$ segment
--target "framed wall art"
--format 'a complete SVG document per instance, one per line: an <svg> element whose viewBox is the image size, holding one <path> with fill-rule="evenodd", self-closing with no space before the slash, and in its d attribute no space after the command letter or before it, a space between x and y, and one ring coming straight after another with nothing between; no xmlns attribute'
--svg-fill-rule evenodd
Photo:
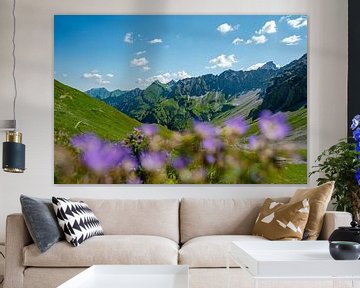
<svg viewBox="0 0 360 288"><path fill-rule="evenodd" d="M55 160L54 179L56 184L301 184L307 183L307 15L55 15L54 20L54 139Z"/></svg>

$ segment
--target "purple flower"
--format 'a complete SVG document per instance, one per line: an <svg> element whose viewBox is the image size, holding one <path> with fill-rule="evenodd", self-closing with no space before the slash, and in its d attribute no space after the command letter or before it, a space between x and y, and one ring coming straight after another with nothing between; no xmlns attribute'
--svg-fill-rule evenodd
<svg viewBox="0 0 360 288"><path fill-rule="evenodd" d="M158 126L154 124L143 124L140 128L140 129L144 134L145 135L149 137L151 137L157 134L158 132Z"/></svg>
<svg viewBox="0 0 360 288"><path fill-rule="evenodd" d="M127 184L142 184L143 182L140 178L136 177L132 177L134 178L128 178L127 180Z"/></svg>
<svg viewBox="0 0 360 288"><path fill-rule="evenodd" d="M209 152L214 153L218 150L222 148L223 146L223 144L221 140L216 138L205 138L202 142L202 147Z"/></svg>
<svg viewBox="0 0 360 288"><path fill-rule="evenodd" d="M72 146L81 150L94 149L101 146L103 141L94 134L90 133L87 134L81 134L73 137L70 141L70 142Z"/></svg>
<svg viewBox="0 0 360 288"><path fill-rule="evenodd" d="M190 162L189 158L184 156L178 156L180 157L176 157L172 162L172 166L177 170L180 170L185 169Z"/></svg>
<svg viewBox="0 0 360 288"><path fill-rule="evenodd" d="M216 161L215 157L212 155L207 154L205 158L208 164L214 164Z"/></svg>
<svg viewBox="0 0 360 288"><path fill-rule="evenodd" d="M360 128L358 128L354 131L353 132L353 136L356 142L360 142Z"/></svg>
<svg viewBox="0 0 360 288"><path fill-rule="evenodd" d="M254 135L251 135L248 139L249 145L248 143L249 149L254 150L258 149L260 145L261 140L260 140L258 136Z"/></svg>
<svg viewBox="0 0 360 288"><path fill-rule="evenodd" d="M145 153L141 154L140 159L141 164L144 169L148 171L157 171L161 170L164 166L166 162L167 158L167 154L164 152L147 152L149 153Z"/></svg>
<svg viewBox="0 0 360 288"><path fill-rule="evenodd" d="M139 166L135 158L136 157L126 157L122 162L122 168L126 169L125 170L129 172L131 171L135 171L138 167Z"/></svg>
<svg viewBox="0 0 360 288"><path fill-rule="evenodd" d="M226 128L231 129L229 130L240 135L244 134L248 129L248 125L242 116L239 116L228 120L225 122Z"/></svg>
<svg viewBox="0 0 360 288"><path fill-rule="evenodd" d="M359 187L360 185L360 167L359 167L355 174L355 179L357 180Z"/></svg>
<svg viewBox="0 0 360 288"><path fill-rule="evenodd" d="M273 115L270 111L266 110L261 113L259 121L259 125L260 129L265 136L266 137L271 140L281 140L285 138L288 134L290 129L286 119L286 116L282 113L278 113Z"/></svg>
<svg viewBox="0 0 360 288"><path fill-rule="evenodd" d="M195 132L203 138L206 139L206 138L215 137L217 134L217 129L209 123L201 122L194 122L194 128Z"/></svg>
<svg viewBox="0 0 360 288"><path fill-rule="evenodd" d="M104 173L118 166L121 166L124 160L132 159L131 153L129 149L125 147L121 144L116 144L102 140L93 134L84 134L73 137L71 140L71 144L82 151L82 161L86 166L92 170L97 173Z"/></svg>
<svg viewBox="0 0 360 288"><path fill-rule="evenodd" d="M352 122L351 129L354 130L359 126L360 122L360 115L356 115L352 120Z"/></svg>

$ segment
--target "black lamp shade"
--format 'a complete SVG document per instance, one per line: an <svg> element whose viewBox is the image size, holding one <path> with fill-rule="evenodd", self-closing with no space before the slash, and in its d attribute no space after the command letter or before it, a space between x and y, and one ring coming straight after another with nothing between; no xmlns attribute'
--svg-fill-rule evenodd
<svg viewBox="0 0 360 288"><path fill-rule="evenodd" d="M4 171L8 172L17 173L23 173L25 169L25 145L21 143L13 142L3 142L3 164L2 166Z"/></svg>

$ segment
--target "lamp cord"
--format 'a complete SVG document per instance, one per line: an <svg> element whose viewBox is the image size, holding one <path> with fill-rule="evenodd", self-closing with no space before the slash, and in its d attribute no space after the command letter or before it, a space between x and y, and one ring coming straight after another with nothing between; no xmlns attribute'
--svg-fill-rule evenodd
<svg viewBox="0 0 360 288"><path fill-rule="evenodd" d="M15 122L15 131L16 129L16 102L18 93L17 88L17 84L15 75L16 69L16 57L15 53L16 47L15 39L16 33L16 16L15 12L16 4L16 0L13 0L12 17L13 15L13 29L12 42L13 48L12 52L13 62L12 76L13 80L14 88L15 93L13 101L13 119Z"/></svg>

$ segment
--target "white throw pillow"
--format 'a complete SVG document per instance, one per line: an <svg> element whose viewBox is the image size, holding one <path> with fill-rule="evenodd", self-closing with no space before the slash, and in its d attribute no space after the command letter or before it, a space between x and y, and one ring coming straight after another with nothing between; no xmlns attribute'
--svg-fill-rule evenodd
<svg viewBox="0 0 360 288"><path fill-rule="evenodd" d="M103 230L101 226L99 221L87 204L81 201L79 202L72 201L64 198L52 197L52 201L55 213L58 220L60 226L64 232L66 240L74 246L78 246L86 240L94 236L104 235Z"/></svg>

